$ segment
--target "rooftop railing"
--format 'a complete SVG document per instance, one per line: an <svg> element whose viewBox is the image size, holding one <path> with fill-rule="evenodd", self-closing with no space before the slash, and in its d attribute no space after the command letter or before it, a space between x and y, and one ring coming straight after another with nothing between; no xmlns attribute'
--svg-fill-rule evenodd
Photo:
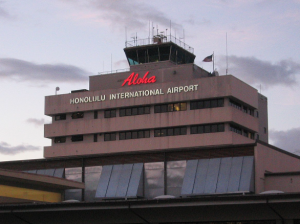
<svg viewBox="0 0 300 224"><path fill-rule="evenodd" d="M124 69L120 69L108 71L98 72L97 76L98 75L101 75L114 73L118 73L130 71L130 68L126 68Z"/></svg>
<svg viewBox="0 0 300 224"><path fill-rule="evenodd" d="M182 41L173 36L169 35L165 36L166 35L157 35L151 38L141 39L135 39L131 41L126 41L125 43L125 47L127 48L132 47L149 45L154 44L158 44L170 42L174 43L186 50L192 53L194 53L194 48L186 44Z"/></svg>

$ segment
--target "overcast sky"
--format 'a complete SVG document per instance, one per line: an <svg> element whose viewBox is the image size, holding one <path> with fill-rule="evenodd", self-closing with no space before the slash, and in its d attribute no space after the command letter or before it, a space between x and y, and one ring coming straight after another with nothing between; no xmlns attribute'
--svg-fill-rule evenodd
<svg viewBox="0 0 300 224"><path fill-rule="evenodd" d="M161 32L170 33L170 20L172 24L172 34L194 48L196 57L195 64L212 72L212 63L201 62L205 57L215 52L215 66L221 75L225 75L226 63L226 32L227 37L229 73L252 85L268 98L270 143L291 152L300 153L300 120L298 116L300 109L300 40L299 36L300 24L300 0L212 0L208 1L190 0L183 1L173 0L154 0L150 1L136 0L116 0L112 1L102 0L0 0L0 99L2 111L0 118L0 161L43 158L43 146L50 145L50 140L43 138L43 125L50 122L50 118L44 115L44 96L55 94L55 87L60 86L59 94L69 93L71 90L88 88L88 76L111 69L111 57L113 70L120 69L128 67L124 53L125 41L137 35L138 39L149 38L149 22Z"/></svg>

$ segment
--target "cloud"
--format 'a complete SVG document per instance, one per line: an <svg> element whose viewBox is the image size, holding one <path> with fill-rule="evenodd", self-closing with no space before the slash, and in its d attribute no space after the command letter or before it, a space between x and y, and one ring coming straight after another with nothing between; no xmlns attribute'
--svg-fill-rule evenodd
<svg viewBox="0 0 300 224"><path fill-rule="evenodd" d="M114 66L117 67L128 67L128 63L127 59L123 59L125 60L121 60L114 62Z"/></svg>
<svg viewBox="0 0 300 224"><path fill-rule="evenodd" d="M240 78L246 82L250 84L263 84L266 88L277 85L283 85L288 86L297 84L296 76L300 74L300 64L289 59L280 61L276 63L272 63L267 61L260 60L254 57L247 57L229 56L228 58L229 66L229 73ZM220 70L225 70L226 66L226 57L222 55L220 63Z"/></svg>
<svg viewBox="0 0 300 224"><path fill-rule="evenodd" d="M21 153L33 151L37 151L41 150L41 148L36 146L28 145L11 146L5 142L0 142L0 154L9 155L15 155Z"/></svg>
<svg viewBox="0 0 300 224"><path fill-rule="evenodd" d="M107 24L112 27L117 27L123 30L125 26L129 29L140 29L146 27L148 27L149 21L153 21L155 25L158 24L163 26L163 28L170 27L170 18L166 17L164 13L158 9L148 5L144 1L132 0L130 2L126 1L118 1L96 0L73 1L67 0L60 0L63 2L71 4L80 4L82 8L84 6L94 10L96 9L98 12L98 16L102 22ZM182 26L172 21L172 28L182 29Z"/></svg>
<svg viewBox="0 0 300 224"><path fill-rule="evenodd" d="M11 16L4 8L0 6L0 19L3 18L7 19L11 18ZM0 4L2 3L4 2L0 2Z"/></svg>
<svg viewBox="0 0 300 224"><path fill-rule="evenodd" d="M92 74L78 67L70 65L62 64L38 64L22 60L11 58L0 58L0 79L11 79L17 81L37 81L40 85L40 83L55 82L55 83L60 82L77 82L88 81L88 76Z"/></svg>
<svg viewBox="0 0 300 224"><path fill-rule="evenodd" d="M35 125L36 127L41 126L45 124L45 120L44 119L40 119L30 118L26 120L27 122Z"/></svg>
<svg viewBox="0 0 300 224"><path fill-rule="evenodd" d="M274 145L287 151L300 155L300 142L299 138L300 134L300 128L294 128L286 131L281 131L271 130L269 131L270 141L271 139L273 143L274 141Z"/></svg>

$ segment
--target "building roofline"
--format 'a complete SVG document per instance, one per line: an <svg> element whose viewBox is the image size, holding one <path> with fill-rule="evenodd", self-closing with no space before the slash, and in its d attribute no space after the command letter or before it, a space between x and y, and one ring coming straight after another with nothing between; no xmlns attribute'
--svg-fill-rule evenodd
<svg viewBox="0 0 300 224"><path fill-rule="evenodd" d="M281 153L283 153L287 155L291 156L295 158L300 159L300 156L297 155L287 151L279 148L275 146L260 140L257 140L257 144L258 143L265 146L270 147L272 149Z"/></svg>

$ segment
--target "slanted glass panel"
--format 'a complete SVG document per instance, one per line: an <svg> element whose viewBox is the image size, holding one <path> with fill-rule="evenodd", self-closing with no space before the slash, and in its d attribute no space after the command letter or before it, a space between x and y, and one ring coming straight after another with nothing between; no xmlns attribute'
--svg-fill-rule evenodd
<svg viewBox="0 0 300 224"><path fill-rule="evenodd" d="M53 176L55 171L55 169L46 169L44 175Z"/></svg>
<svg viewBox="0 0 300 224"><path fill-rule="evenodd" d="M160 61L164 61L169 60L170 54L170 46L166 46L162 47L159 47L160 57Z"/></svg>
<svg viewBox="0 0 300 224"><path fill-rule="evenodd" d="M228 192L237 192L239 189L240 180L242 165L243 161L243 157L233 157L232 162L231 168L230 175L229 179Z"/></svg>
<svg viewBox="0 0 300 224"><path fill-rule="evenodd" d="M156 47L154 48L148 49L149 61L150 62L158 62L159 60L158 47Z"/></svg>
<svg viewBox="0 0 300 224"><path fill-rule="evenodd" d="M172 61L176 63L176 56L177 50L175 46L172 46L171 49L171 58L170 56L171 60Z"/></svg>
<svg viewBox="0 0 300 224"><path fill-rule="evenodd" d="M147 50L145 49L141 49L143 50L138 50L138 60L139 64L148 63Z"/></svg>
<svg viewBox="0 0 300 224"><path fill-rule="evenodd" d="M129 184L130 178L132 172L133 164L124 164L122 167L120 178L118 184L116 195L116 197L126 197L127 192Z"/></svg>
<svg viewBox="0 0 300 224"><path fill-rule="evenodd" d="M243 163L242 167L240 183L239 187L239 191L252 191L255 189L251 189L251 185L252 187L254 183L253 184L254 163L254 157L252 156L245 156L243 160Z"/></svg>
<svg viewBox="0 0 300 224"><path fill-rule="evenodd" d="M23 172L36 174L37 172L37 170L31 170L27 171L23 171Z"/></svg>
<svg viewBox="0 0 300 224"><path fill-rule="evenodd" d="M230 172L231 169L232 157L221 158L220 170L217 187L216 189L216 193L226 193L228 188Z"/></svg>
<svg viewBox="0 0 300 224"><path fill-rule="evenodd" d="M64 168L57 168L56 170L55 168L54 177L63 178L64 176Z"/></svg>
<svg viewBox="0 0 300 224"><path fill-rule="evenodd" d="M106 165L108 166L103 166L102 171L98 185L96 192L95 197L106 197L106 194L110 179L112 171L113 166L111 165Z"/></svg>
<svg viewBox="0 0 300 224"><path fill-rule="evenodd" d="M185 58L185 52L182 50L178 48L177 51L177 58L176 63L179 64L185 64L186 63Z"/></svg>
<svg viewBox="0 0 300 224"><path fill-rule="evenodd" d="M212 158L214 159L210 159L209 162L207 174L205 185L205 188L204 193L207 194L211 194L215 193L217 185L219 172L220 163L221 159L219 158Z"/></svg>
<svg viewBox="0 0 300 224"><path fill-rule="evenodd" d="M143 163L135 163L137 164L133 164L132 172L131 175L128 187L127 193L127 197L134 197L141 196L143 195L139 195L139 189L140 185L143 175Z"/></svg>
<svg viewBox="0 0 300 224"><path fill-rule="evenodd" d="M37 170L37 174L44 175L46 171L45 169L40 169L42 170Z"/></svg>
<svg viewBox="0 0 300 224"><path fill-rule="evenodd" d="M205 190L205 186L207 175L208 169L209 159L200 159L198 163L197 169L196 172L197 172L195 178L195 182L193 192L193 194L203 194Z"/></svg>
<svg viewBox="0 0 300 224"><path fill-rule="evenodd" d="M137 57L137 53L136 50L131 50L133 51L128 51L124 52L126 53L127 60L128 58L129 65L135 65L139 64L138 61Z"/></svg>
<svg viewBox="0 0 300 224"><path fill-rule="evenodd" d="M194 186L196 174L197 170L198 160L188 160L186 166L185 174L184 176L181 193L183 195L189 195L193 193Z"/></svg>

